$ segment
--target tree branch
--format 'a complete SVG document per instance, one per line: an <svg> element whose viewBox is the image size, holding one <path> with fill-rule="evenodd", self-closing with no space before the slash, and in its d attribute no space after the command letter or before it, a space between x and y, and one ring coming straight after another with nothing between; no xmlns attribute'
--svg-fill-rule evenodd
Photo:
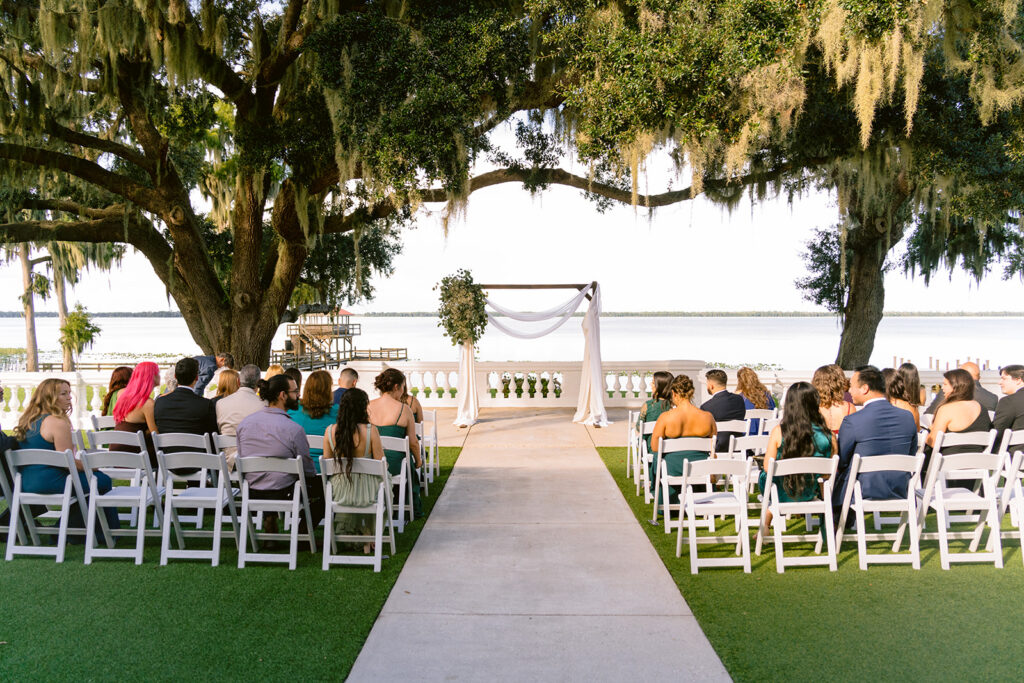
<svg viewBox="0 0 1024 683"><path fill-rule="evenodd" d="M124 205L119 204L104 208L87 207L71 201L63 200L43 199L30 197L21 202L21 208L26 210L55 211L71 214L92 219L100 219L114 217L122 219L125 209Z"/></svg>
<svg viewBox="0 0 1024 683"><path fill-rule="evenodd" d="M47 123L47 132L51 135L71 144L94 149L115 155L128 162L136 165L145 170L149 170L153 164L142 154L125 145L109 140L78 132L62 126L50 118Z"/></svg>
<svg viewBox="0 0 1024 683"><path fill-rule="evenodd" d="M63 171L117 195L121 196L146 209L158 213L157 208L161 203L158 195L155 191L121 175L108 171L98 164L72 156L47 150L8 143L0 143L0 159L8 159L16 162Z"/></svg>

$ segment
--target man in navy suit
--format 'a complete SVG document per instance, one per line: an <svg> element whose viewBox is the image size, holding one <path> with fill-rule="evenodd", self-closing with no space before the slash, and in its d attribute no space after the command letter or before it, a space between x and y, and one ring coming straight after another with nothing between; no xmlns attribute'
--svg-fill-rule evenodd
<svg viewBox="0 0 1024 683"><path fill-rule="evenodd" d="M913 417L910 412L890 404L886 398L884 378L875 366L862 366L852 374L850 391L854 404L863 407L859 411L845 417L839 430L838 441L840 462L833 492L833 507L842 506L850 467L854 453L866 457L878 455L901 454L913 455L917 453L918 437ZM887 471L863 474L859 478L864 499L882 500L906 497L910 473Z"/></svg>
<svg viewBox="0 0 1024 683"><path fill-rule="evenodd" d="M710 412L716 422L745 419L746 407L742 396L727 391L726 386L728 378L725 372L719 369L711 369L705 375L707 391L711 397L701 405L701 410ZM728 450L730 435L742 436L746 433L742 432L718 432L715 447L716 452L723 453Z"/></svg>

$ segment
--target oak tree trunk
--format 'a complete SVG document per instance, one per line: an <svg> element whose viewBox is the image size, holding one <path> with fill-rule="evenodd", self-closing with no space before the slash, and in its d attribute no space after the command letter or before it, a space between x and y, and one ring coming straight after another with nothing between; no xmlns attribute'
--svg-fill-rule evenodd
<svg viewBox="0 0 1024 683"><path fill-rule="evenodd" d="M843 326L836 363L847 371L869 363L873 349L878 326L883 316L884 302L884 266L888 249L884 238L851 250L847 249L847 258L851 258L849 293L843 317Z"/></svg>
<svg viewBox="0 0 1024 683"><path fill-rule="evenodd" d="M21 243L19 250L19 257L22 268L23 280L23 314L25 319L26 341L26 372L38 372L38 353L34 315L34 296L32 290L32 271L29 256L30 247L28 243Z"/></svg>

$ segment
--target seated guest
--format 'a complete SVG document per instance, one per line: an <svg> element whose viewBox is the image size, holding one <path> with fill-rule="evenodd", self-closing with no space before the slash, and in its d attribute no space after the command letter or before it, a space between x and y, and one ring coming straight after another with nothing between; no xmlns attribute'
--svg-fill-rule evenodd
<svg viewBox="0 0 1024 683"><path fill-rule="evenodd" d="M234 370L235 361L233 355L225 351L214 356L215 369L211 378L202 391L202 395L208 398L213 398L219 393L221 378L221 374L226 370ZM201 366L200 377L196 387L198 387L203 383L203 374ZM198 389L196 393L200 393Z"/></svg>
<svg viewBox="0 0 1024 683"><path fill-rule="evenodd" d="M170 367L163 373L163 381L164 389L160 396L162 396L172 393L177 387L177 381L175 377L175 371L174 367Z"/></svg>
<svg viewBox="0 0 1024 683"><path fill-rule="evenodd" d="M677 375L669 385L669 392L673 406L671 410L661 413L656 422L651 440L652 453L657 453L661 439L671 439L683 437L703 437L714 436L717 431L715 417L708 411L696 408L691 402L694 392L693 381L686 375ZM708 453L700 451L679 451L666 454L665 461L669 476L681 476L684 460L704 460L710 457ZM679 488L674 486L670 493L669 503L678 503ZM652 472L650 482L654 482L656 473ZM707 375L721 371L712 370ZM656 492L659 497L661 492Z"/></svg>
<svg viewBox="0 0 1024 683"><path fill-rule="evenodd" d="M958 368L967 371L972 378L974 385L973 397L986 411L995 411L997 407L998 397L994 394L982 386L980 382L980 368L976 363L968 361L959 365ZM925 412L927 414L935 414L939 406L944 402L945 396L941 388Z"/></svg>
<svg viewBox="0 0 1024 683"><path fill-rule="evenodd" d="M120 391L126 387L132 375L132 368L125 366L118 366L112 373L107 391L103 398L101 413L102 416L112 416L114 407Z"/></svg>
<svg viewBox="0 0 1024 683"><path fill-rule="evenodd" d="M279 364L271 364L268 368L264 375L263 379L268 381L273 377L282 374L284 374L285 370L283 366Z"/></svg>
<svg viewBox="0 0 1024 683"><path fill-rule="evenodd" d="M234 360L231 354L221 352L215 355L206 355L194 357L198 364L199 368L197 382L193 389L198 395L203 396L207 387L216 375L219 369L226 367L233 367Z"/></svg>
<svg viewBox="0 0 1024 683"><path fill-rule="evenodd" d="M844 398L850 387L849 381L841 368L837 365L833 364L817 368L814 373L811 382L818 393L820 402L819 409L832 433L837 435L844 418L855 411L855 406Z"/></svg>
<svg viewBox="0 0 1024 683"><path fill-rule="evenodd" d="M152 434L157 431L154 413L155 400L151 396L159 384L160 374L158 364L151 362L143 362L138 364L132 373L130 381L121 394L114 408L113 415L116 421L115 430L133 433L144 431L145 443L151 464L154 468L158 467L155 448L153 443ZM111 444L110 450L133 452L139 452L136 447Z"/></svg>
<svg viewBox="0 0 1024 683"><path fill-rule="evenodd" d="M224 367L218 376L216 392L214 396L211 400L215 407L220 400L235 393L240 388L239 373L232 369Z"/></svg>
<svg viewBox="0 0 1024 683"><path fill-rule="evenodd" d="M288 416L287 410L293 410L298 407L299 393L294 381L282 373L260 386L260 397L267 403L266 407L242 420L237 429L238 457L268 457L288 459L299 457L302 461L313 521L316 525L323 519L325 508L323 487L309 455L309 447L304 430ZM291 500L293 487L297 479L296 475L276 472L246 473L251 496L255 498ZM276 530L276 519L272 518L266 530L273 534ZM299 528L307 526L304 514Z"/></svg>
<svg viewBox="0 0 1024 683"><path fill-rule="evenodd" d="M706 388L710 397L701 406L701 410L711 413L716 422L745 419L746 406L743 397L727 391L726 387L728 379L726 373L719 369L711 369L706 374ZM743 436L744 432L719 432L716 441L716 452L724 452L728 450L730 436Z"/></svg>
<svg viewBox="0 0 1024 683"><path fill-rule="evenodd" d="M302 394L302 387L303 379L301 371L297 367L291 366L284 370L284 374L294 380L301 396Z"/></svg>
<svg viewBox="0 0 1024 683"><path fill-rule="evenodd" d="M236 436L237 427L242 420L252 414L261 410L266 407L265 403L257 394L257 388L261 381L261 371L258 366L250 364L242 367L238 373L239 379L239 387L237 391L230 395L223 398L216 403L215 410L219 434L226 436ZM228 467L233 469L236 455L236 447L230 447L224 449Z"/></svg>
<svg viewBox="0 0 1024 683"><path fill-rule="evenodd" d="M761 382L755 371L748 367L741 367L737 372L737 387L736 394L743 398L745 410L757 409L762 410L769 409L773 410L777 407L773 396ZM760 419L752 419L749 434L760 434Z"/></svg>
<svg viewBox="0 0 1024 683"><path fill-rule="evenodd" d="M154 415L157 431L162 434L180 433L199 434L213 433L217 431L217 422L214 407L211 401L197 394L194 390L198 378L199 364L194 358L184 358L175 363L175 375L177 387L173 392L164 395L155 400Z"/></svg>
<svg viewBox="0 0 1024 683"><path fill-rule="evenodd" d="M13 433L19 443L17 448L62 451L74 449L71 423L67 415L71 411L72 399L71 387L67 380L51 378L43 380L31 395ZM65 489L68 474L66 469L45 465L27 465L21 469L23 491L29 493L49 494L62 493ZM79 506L73 504L70 519L70 527L84 528L83 510L79 510ZM111 491L111 478L102 472L95 472L99 492L103 494ZM103 508L108 524L112 528L120 528L117 510L113 508ZM77 473L84 491L89 493L89 484L80 461L76 460Z"/></svg>
<svg viewBox="0 0 1024 683"><path fill-rule="evenodd" d="M288 411L288 415L302 428L307 435L321 436L327 427L337 422L338 408L333 403L331 388L332 381L329 372L318 370L310 374L305 384L301 402L296 409ZM310 454L317 472L319 473L319 457L324 452L320 449L310 449Z"/></svg>
<svg viewBox="0 0 1024 683"><path fill-rule="evenodd" d="M643 423L648 422L656 422L659 416L672 408L671 395L669 389L673 379L672 373L665 371L656 371L652 377L652 389L651 398L644 403L639 412L636 425L638 433L642 433ZM652 453L651 446L652 434L643 435L649 453Z"/></svg>
<svg viewBox="0 0 1024 683"><path fill-rule="evenodd" d="M833 508L841 507L845 494L850 465L855 454L865 457L894 454L914 455L917 451L918 438L912 415L907 411L894 406L886 400L884 380L881 372L875 366L862 366L854 372L850 382L850 392L854 404L862 408L843 419L838 435L839 461L837 480L833 489ZM864 499L883 500L906 497L910 474L905 472L884 471L864 474L859 477Z"/></svg>
<svg viewBox="0 0 1024 683"><path fill-rule="evenodd" d="M327 427L324 432L324 457L339 459L341 471L330 478L333 501L342 505L356 507L365 507L376 504L380 478L367 474L351 473L354 458L370 458L381 460L384 456L379 435L369 422L367 408L369 400L365 392L357 388L347 391L338 407L336 423ZM335 516L335 533L340 535L373 534L372 516L359 514L340 514ZM368 545L364 550L371 550Z"/></svg>
<svg viewBox="0 0 1024 683"><path fill-rule="evenodd" d="M997 438L1001 439L1003 430L1019 430L1024 429L1024 390L1024 365L1009 365L1002 368L1000 372L1000 387L1005 396L999 400L997 407L993 425L1000 433Z"/></svg>
<svg viewBox="0 0 1024 683"><path fill-rule="evenodd" d="M930 457L938 434L944 432L958 433L987 432L993 427L988 413L978 401L974 400L975 381L966 369L955 369L944 373L942 386L943 402L936 411L926 442L926 456ZM963 445L946 447L941 450L945 454L956 454L982 451L982 447Z"/></svg>
<svg viewBox="0 0 1024 683"><path fill-rule="evenodd" d="M772 460L805 457L830 457L837 452L837 440L829 429L819 408L820 399L812 384L805 382L797 382L792 385L786 394L782 421L772 429L764 459L764 467L760 473L759 487L763 495L768 495L767 470ZM813 500L819 494L816 477L805 474L774 478L780 502L801 502ZM769 511L765 531L770 528L771 516Z"/></svg>
<svg viewBox="0 0 1024 683"><path fill-rule="evenodd" d="M403 394L399 400L409 406L413 413L415 423L419 424L423 422L423 411L422 406L418 400L417 397L409 393L407 383Z"/></svg>
<svg viewBox="0 0 1024 683"><path fill-rule="evenodd" d="M415 432L415 423L411 409L399 400L405 390L406 377L396 368L389 368L375 378L374 384L381 396L368 403L368 412L370 423L377 427L380 436L403 438L408 436L410 452L418 469L423 465L418 442ZM389 463L389 472L393 475L400 474L403 456L402 452L385 449L384 453ZM420 488L417 472L413 469L410 473L412 481L414 516L418 518L421 514Z"/></svg>
<svg viewBox="0 0 1024 683"><path fill-rule="evenodd" d="M913 376L917 375L916 367L909 364L903 364L899 370L888 368L882 371L886 384L886 393L888 401L895 406L911 413L915 423L915 428L920 429L920 421L916 402L920 393L918 389L908 385L907 380L911 373L903 369L908 365L913 369Z"/></svg>
<svg viewBox="0 0 1024 683"><path fill-rule="evenodd" d="M358 380L358 374L354 369L346 367L341 372L338 379L338 388L333 391L333 402L336 406L340 402L342 395L349 389L354 388Z"/></svg>

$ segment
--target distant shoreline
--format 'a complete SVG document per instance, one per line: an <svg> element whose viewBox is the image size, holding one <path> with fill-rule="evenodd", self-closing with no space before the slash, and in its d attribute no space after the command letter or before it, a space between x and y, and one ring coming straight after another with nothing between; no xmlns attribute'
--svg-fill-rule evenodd
<svg viewBox="0 0 1024 683"><path fill-rule="evenodd" d="M823 312L779 311L705 311L699 312L667 311L617 312L606 311L601 313L602 317L610 318L619 317L668 317L701 318L713 317L734 318L758 317L771 318L814 318L818 317L835 318L835 314ZM954 312L885 312L884 318L913 317L1024 317L1024 311ZM90 312L91 316L98 318L178 318L182 317L179 311L145 311L143 312ZM372 312L352 314L357 317L436 317L437 313L433 311L420 311L418 312ZM0 311L0 318L21 318L24 314L20 311ZM44 311L35 313L37 318L57 318L58 314L52 311ZM582 317L584 313L578 312L574 317Z"/></svg>

